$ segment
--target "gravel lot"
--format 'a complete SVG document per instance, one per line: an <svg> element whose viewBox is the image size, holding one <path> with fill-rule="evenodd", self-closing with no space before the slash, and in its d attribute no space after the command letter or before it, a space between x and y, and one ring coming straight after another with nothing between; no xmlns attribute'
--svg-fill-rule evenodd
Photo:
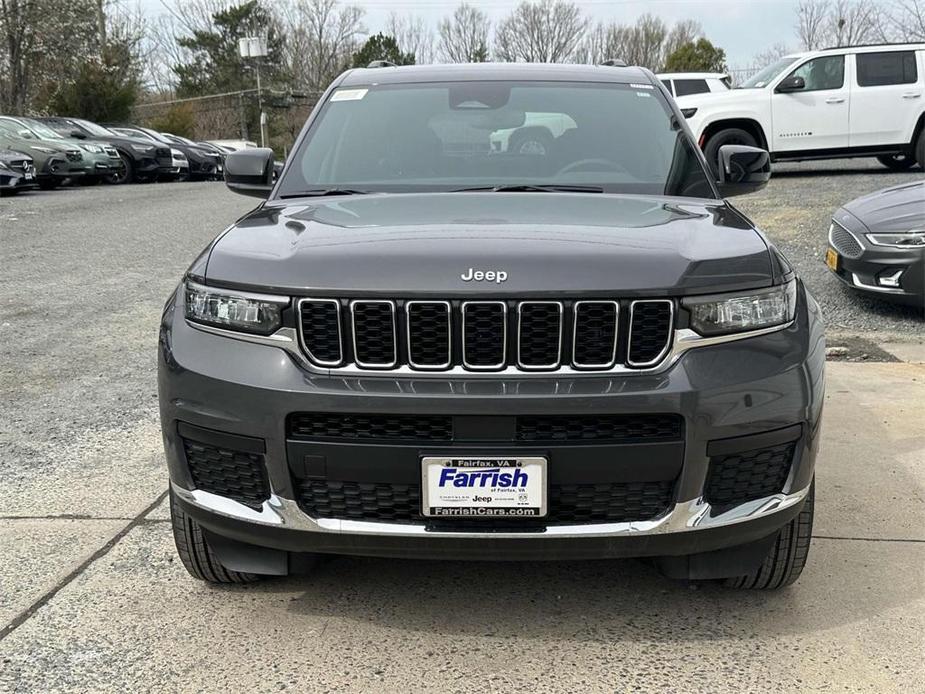
<svg viewBox="0 0 925 694"><path fill-rule="evenodd" d="M0 660L0 692L301 690L322 691L612 691L616 690L757 691L801 690L912 691L925 680L921 654L925 646L925 439L905 426L925 405L925 366L900 363L831 365L826 435L819 470L819 515L809 570L795 588L770 597L729 593L709 587L694 592L632 562L507 565L331 559L313 576L214 590L190 580L175 559L163 499L166 477L157 418L154 356L160 307L190 261L215 234L254 204L216 184L165 184L56 191L0 200L0 484L5 493L0 525ZM829 213L844 200L921 174L893 174L863 160L847 164L787 166L764 193L741 199L741 207L783 247L822 303L832 328L871 339L920 341L925 332L921 316L849 295L820 263Z"/></svg>

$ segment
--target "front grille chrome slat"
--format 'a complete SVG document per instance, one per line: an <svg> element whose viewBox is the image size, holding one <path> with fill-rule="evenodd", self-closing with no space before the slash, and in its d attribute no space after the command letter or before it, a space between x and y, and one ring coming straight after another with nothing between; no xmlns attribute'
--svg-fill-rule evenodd
<svg viewBox="0 0 925 694"><path fill-rule="evenodd" d="M502 301L473 301L462 303L462 360L465 368L475 371L492 371L504 368L507 363L507 304Z"/></svg>
<svg viewBox="0 0 925 694"><path fill-rule="evenodd" d="M607 369L615 365L617 361L619 310L619 301L577 301L574 305L574 310L572 341L572 365L581 369Z"/></svg>
<svg viewBox="0 0 925 694"><path fill-rule="evenodd" d="M629 332L626 365L636 368L647 368L659 363L667 354L671 346L672 329L674 320L674 301L666 299L656 300L636 300L631 302L629 313Z"/></svg>
<svg viewBox="0 0 925 694"><path fill-rule="evenodd" d="M343 362L343 344L341 324L341 306L339 300L329 299L309 299L298 301L299 325L299 335L302 347L312 362L320 366L329 367L340 366Z"/></svg>
<svg viewBox="0 0 925 694"><path fill-rule="evenodd" d="M406 331L409 366L414 369L427 370L444 370L452 365L452 309L449 301L409 301L405 303L406 315Z"/></svg>
<svg viewBox="0 0 925 694"><path fill-rule="evenodd" d="M354 358L358 366L371 369L387 369L395 367L398 362L396 316L396 306L393 300L356 300L351 302L352 328Z"/></svg>
<svg viewBox="0 0 925 694"><path fill-rule="evenodd" d="M519 303L517 309L517 320L518 366L525 370L553 370L561 364L562 341L563 303L555 301L525 301Z"/></svg>

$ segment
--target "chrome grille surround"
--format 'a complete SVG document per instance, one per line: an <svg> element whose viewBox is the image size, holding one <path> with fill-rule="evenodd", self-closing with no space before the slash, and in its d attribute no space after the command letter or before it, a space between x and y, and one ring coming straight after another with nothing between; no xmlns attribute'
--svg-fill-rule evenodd
<svg viewBox="0 0 925 694"><path fill-rule="evenodd" d="M573 303L572 340L572 366L578 369L606 370L616 365L619 339L620 305L618 301L580 300ZM577 345L580 313L583 308L592 306L612 306L614 311L614 330L611 359L605 362L597 363L589 363L579 362L576 356L578 352Z"/></svg>
<svg viewBox="0 0 925 694"><path fill-rule="evenodd" d="M672 345L671 335L675 320L675 306L674 301L667 299L643 300L635 300L630 303L628 325L628 336L627 341L626 364L631 367L640 368L647 368L655 366L666 357ZM669 308L669 318L667 324L667 337L661 350L654 359L642 361L637 361L632 358L632 342L634 323L634 314L636 307L645 304L667 304Z"/></svg>
<svg viewBox="0 0 925 694"><path fill-rule="evenodd" d="M855 235L855 234L833 219L829 230L828 239L830 245L843 256L850 259L855 259L860 258L864 250L863 246Z"/></svg>

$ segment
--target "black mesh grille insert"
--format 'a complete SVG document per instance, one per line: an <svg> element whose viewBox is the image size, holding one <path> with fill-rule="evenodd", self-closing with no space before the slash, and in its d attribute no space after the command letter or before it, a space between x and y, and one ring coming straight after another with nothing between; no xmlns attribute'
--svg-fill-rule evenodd
<svg viewBox="0 0 925 694"><path fill-rule="evenodd" d="M747 501L761 498L781 492L788 477L797 441L765 448L711 458L704 493L706 501L715 506L735 505Z"/></svg>
<svg viewBox="0 0 925 694"><path fill-rule="evenodd" d="M359 301L353 303L352 310L356 360L359 364L376 367L387 367L396 363L396 342L394 312L394 306L391 302L379 301Z"/></svg>
<svg viewBox="0 0 925 694"><path fill-rule="evenodd" d="M629 346L629 364L636 366L644 366L658 359L669 343L672 329L672 302L663 300L636 301L631 308L631 320Z"/></svg>
<svg viewBox="0 0 925 694"><path fill-rule="evenodd" d="M833 247L844 256L851 259L859 258L863 252L863 248L853 234L846 230L836 223L833 223L830 235L830 240Z"/></svg>
<svg viewBox="0 0 925 694"><path fill-rule="evenodd" d="M269 485L262 455L228 449L198 442L183 438L184 449L192 480L196 488L238 501L253 508L260 508L263 502L269 498Z"/></svg>
<svg viewBox="0 0 925 694"><path fill-rule="evenodd" d="M652 519L665 512L672 502L674 481L625 483L586 485L551 485L548 516L545 520L535 519L546 524L562 524L600 522L626 522ZM425 518L420 514L421 501L419 485L408 485L305 480L299 483L297 489L300 507L312 517L393 522L425 523ZM512 519L500 519L501 524L513 525ZM494 521L485 519L485 527L491 527Z"/></svg>
<svg viewBox="0 0 925 694"><path fill-rule="evenodd" d="M527 367L542 368L551 368L559 365L561 350L561 331L562 309L561 304L550 302L523 302L519 308L519 324L518 328L519 358L520 364Z"/></svg>
<svg viewBox="0 0 925 694"><path fill-rule="evenodd" d="M314 300L305 300L300 303L300 311L302 334L305 347L313 361L323 365L337 365L342 361L341 336L339 317L339 306L336 301Z"/></svg>
<svg viewBox="0 0 925 694"><path fill-rule="evenodd" d="M462 309L464 326L463 335L463 343L464 361L468 366L478 368L500 367L505 363L506 313L504 304L497 302L476 302L464 304Z"/></svg>
<svg viewBox="0 0 925 694"><path fill-rule="evenodd" d="M574 309L574 345L573 362L576 366L605 367L614 363L616 358L616 348L618 305L614 302L586 302L577 302Z"/></svg>
<svg viewBox="0 0 925 694"><path fill-rule="evenodd" d="M562 416L558 415L518 416L516 428L516 440L526 442L593 441L599 443L610 442L657 441L680 440L683 436L683 420L681 416L672 414L642 414L638 415L590 415Z"/></svg>
<svg viewBox="0 0 925 694"><path fill-rule="evenodd" d="M407 307L409 355L410 363L420 367L443 368L450 366L451 349L450 342L450 322L451 316L449 304L445 302L410 302Z"/></svg>
<svg viewBox="0 0 925 694"><path fill-rule="evenodd" d="M295 439L317 440L321 439L342 440L379 440L415 442L451 442L453 438L453 425L451 416L435 415L396 415L329 413L293 413L288 416L287 437Z"/></svg>

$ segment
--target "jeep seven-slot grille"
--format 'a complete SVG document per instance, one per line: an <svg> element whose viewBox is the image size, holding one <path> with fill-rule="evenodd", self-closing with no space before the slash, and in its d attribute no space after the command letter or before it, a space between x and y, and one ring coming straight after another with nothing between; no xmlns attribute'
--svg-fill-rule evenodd
<svg viewBox="0 0 925 694"><path fill-rule="evenodd" d="M674 481L655 481L623 483L550 485L548 516L540 522L547 524L562 524L596 522L625 522L650 520L667 511L673 499ZM298 502L303 511L311 517L390 522L423 523L427 522L421 513L421 497L420 486L415 484L365 483L324 480L302 480L297 483Z"/></svg>
<svg viewBox="0 0 925 694"><path fill-rule="evenodd" d="M520 301L482 300L474 301L347 299L302 299L299 303L299 325L303 351L311 362L320 367L371 370L409 369L416 371L553 371L568 367L585 371L608 370L619 365L633 369L654 368L669 354L674 325L674 302L667 299L636 300Z"/></svg>

